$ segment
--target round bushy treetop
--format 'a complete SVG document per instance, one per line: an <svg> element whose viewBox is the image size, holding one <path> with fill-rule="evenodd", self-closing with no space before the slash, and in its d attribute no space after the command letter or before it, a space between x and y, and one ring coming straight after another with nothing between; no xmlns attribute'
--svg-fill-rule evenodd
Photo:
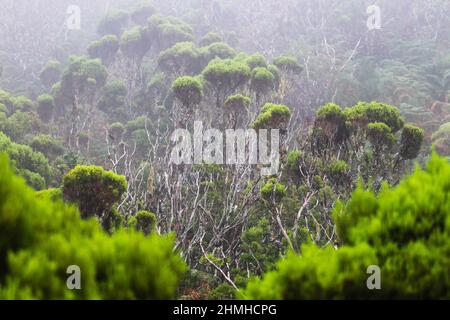
<svg viewBox="0 0 450 320"><path fill-rule="evenodd" d="M116 35L106 35L99 40L92 42L88 48L88 53L91 58L100 58L105 65L108 65L112 63L119 49L119 41Z"/></svg>
<svg viewBox="0 0 450 320"><path fill-rule="evenodd" d="M274 59L273 63L276 67L282 71L297 75L298 75L303 71L303 67L298 63L294 57L288 56L281 56L275 59Z"/></svg>
<svg viewBox="0 0 450 320"><path fill-rule="evenodd" d="M285 130L289 122L291 115L292 114L290 108L284 105L278 105L270 103L264 104L264 106L252 126L255 129L278 129Z"/></svg>
<svg viewBox="0 0 450 320"><path fill-rule="evenodd" d="M259 67L262 68L266 68L269 66L268 65L265 58L262 54L257 53L257 54L252 55L245 58L245 62L252 70Z"/></svg>
<svg viewBox="0 0 450 320"><path fill-rule="evenodd" d="M109 213L115 203L119 201L124 193L127 189L127 183L124 177L111 172L105 171L102 167L92 166L77 166L63 177L62 187L64 199L75 204L79 207L81 214L83 218L94 216L100 217L105 213Z"/></svg>
<svg viewBox="0 0 450 320"><path fill-rule="evenodd" d="M122 33L123 28L127 25L129 16L127 12L120 10L113 10L108 12L104 18L100 22L98 26L97 31L101 36L110 35L112 34L118 36Z"/></svg>
<svg viewBox="0 0 450 320"><path fill-rule="evenodd" d="M77 92L82 93L100 88L106 83L107 75L107 71L104 65L102 64L100 59L89 59L85 57L71 56L70 59L70 63L68 68L64 73L61 84L59 87L58 93L70 100L73 95Z"/></svg>
<svg viewBox="0 0 450 320"><path fill-rule="evenodd" d="M17 111L21 111L26 112L33 111L35 106L34 102L30 99L24 96L17 96L19 97L14 97L12 101L13 101L13 112Z"/></svg>
<svg viewBox="0 0 450 320"><path fill-rule="evenodd" d="M426 170L419 169L411 176L394 188L384 187L378 195L358 189L346 205L338 204L334 211L338 234L344 245L336 250L330 245L324 248L320 248L313 244L303 245L301 256L292 254L279 262L276 271L267 273L262 280L252 280L242 296L249 299L450 299L450 279L449 275L450 255L450 196L448 191L450 184L450 164L446 160L434 155ZM368 266L379 266L381 273L381 290L368 290L367 283L369 277Z"/></svg>
<svg viewBox="0 0 450 320"><path fill-rule="evenodd" d="M210 32L201 38L199 44L201 47L205 47L210 45L214 43L223 42L223 40L221 36L217 33L213 32Z"/></svg>
<svg viewBox="0 0 450 320"><path fill-rule="evenodd" d="M396 139L392 132L391 128L384 123L375 122L377 123L369 123L367 130L367 135L372 146L374 146L375 150L381 150L383 147L390 148L396 143Z"/></svg>
<svg viewBox="0 0 450 320"><path fill-rule="evenodd" d="M265 68L261 67L256 67L252 72L251 81L251 85L253 90L260 94L263 94L272 90L273 90L274 86L275 78L273 74Z"/></svg>
<svg viewBox="0 0 450 320"><path fill-rule="evenodd" d="M396 107L386 104L373 101L369 103L365 102L360 102L351 108L347 108L344 112L347 119L348 124L353 125L367 125L368 123L379 122L384 123L390 127L393 133L397 132L404 126L404 122L399 111Z"/></svg>
<svg viewBox="0 0 450 320"><path fill-rule="evenodd" d="M53 116L54 106L54 101L53 96L47 94L43 94L38 97L37 101L38 105L37 108L37 112L40 118L43 122L50 122Z"/></svg>
<svg viewBox="0 0 450 320"><path fill-rule="evenodd" d="M146 25L147 22L150 16L152 16L156 11L156 10L152 4L148 2L138 4L130 13L131 20L135 23L139 25Z"/></svg>
<svg viewBox="0 0 450 320"><path fill-rule="evenodd" d="M115 140L117 141L121 140L123 135L125 131L125 126L121 123L117 122L110 125L108 131L109 135Z"/></svg>
<svg viewBox="0 0 450 320"><path fill-rule="evenodd" d="M181 101L184 106L188 107L198 105L201 101L203 93L202 92L202 83L197 78L186 76L177 78L172 85L172 90L174 93L176 98Z"/></svg>
<svg viewBox="0 0 450 320"><path fill-rule="evenodd" d="M177 18L169 16L154 15L149 18L148 23L148 27L149 33L152 39L154 38L158 42L161 49L165 49L170 47L174 45L179 42L186 42L193 41L193 32L192 27L183 21Z"/></svg>
<svg viewBox="0 0 450 320"><path fill-rule="evenodd" d="M424 138L424 130L418 127L413 125L408 124L403 127L400 144L401 142L400 154L403 159L415 159L419 155L422 145Z"/></svg>
<svg viewBox="0 0 450 320"><path fill-rule="evenodd" d="M111 235L103 231L98 222L93 220L85 221L74 207L64 204L61 200L52 201L46 194L37 196L36 192L27 187L21 179L17 178L9 167L6 156L0 156L0 276L1 280L0 299L41 299L45 300L60 299L131 299L173 299L180 279L186 268L179 254L174 251L173 236L160 236L155 233L148 236L130 229L117 231ZM81 268L82 290L67 290L67 267L74 264Z"/></svg>
<svg viewBox="0 0 450 320"><path fill-rule="evenodd" d="M147 28L138 26L126 31L122 34L120 41L120 50L126 57L131 58L142 59L145 54L149 51L151 47L151 43Z"/></svg>
<svg viewBox="0 0 450 320"><path fill-rule="evenodd" d="M193 74L199 72L200 64L200 53L199 51L192 42L179 42L172 47L160 53L158 60L158 67L165 72L174 73L178 73Z"/></svg>
<svg viewBox="0 0 450 320"><path fill-rule="evenodd" d="M228 59L224 60L218 58L211 61L202 72L204 79L208 81L217 91L233 90L245 84L249 80L250 76L250 68L246 65L244 63Z"/></svg>
<svg viewBox="0 0 450 320"><path fill-rule="evenodd" d="M249 107L251 100L250 98L241 94L237 94L235 95L229 96L226 100L224 105L229 111L237 113L245 111Z"/></svg>
<svg viewBox="0 0 450 320"><path fill-rule="evenodd" d="M61 73L61 66L60 62L55 60L51 60L44 66L39 75L40 79L45 86L50 87L56 83L60 79Z"/></svg>
<svg viewBox="0 0 450 320"><path fill-rule="evenodd" d="M38 135L34 137L30 145L35 152L40 152L50 159L53 159L64 154L65 150L64 146L63 146L62 142L48 135Z"/></svg>
<svg viewBox="0 0 450 320"><path fill-rule="evenodd" d="M232 58L236 56L236 51L227 44L223 42L215 42L203 48L202 49L203 56L206 62L207 61L208 62L216 58L224 59L228 59Z"/></svg>
<svg viewBox="0 0 450 320"><path fill-rule="evenodd" d="M319 141L323 139L326 141L332 140L338 143L342 142L347 136L346 122L346 118L344 113L340 106L336 104L332 103L328 103L320 108L317 112L317 116L315 121L314 130L315 138L318 139L319 144L321 144Z"/></svg>
<svg viewBox="0 0 450 320"><path fill-rule="evenodd" d="M157 223L157 219L155 214L151 212L147 211L138 211L135 216L131 217L128 223L129 227L134 228L135 230L144 232L145 236L151 233L156 230Z"/></svg>

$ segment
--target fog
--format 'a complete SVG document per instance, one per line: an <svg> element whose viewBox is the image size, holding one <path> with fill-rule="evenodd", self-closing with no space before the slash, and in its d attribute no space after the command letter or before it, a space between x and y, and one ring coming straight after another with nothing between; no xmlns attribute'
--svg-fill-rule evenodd
<svg viewBox="0 0 450 320"><path fill-rule="evenodd" d="M450 105L450 1L444 0L49 0L0 0L0 269L7 265L4 278L0 273L0 297L48 299L68 298L167 299L229 299L246 297L258 299L363 298L448 298L449 209ZM64 276L68 261L91 276L88 291L66 293ZM390 270L379 293L379 280L366 287L366 270ZM35 281L28 281L41 264L48 266ZM45 271L54 276L50 286ZM39 214L28 214L35 207Z"/></svg>

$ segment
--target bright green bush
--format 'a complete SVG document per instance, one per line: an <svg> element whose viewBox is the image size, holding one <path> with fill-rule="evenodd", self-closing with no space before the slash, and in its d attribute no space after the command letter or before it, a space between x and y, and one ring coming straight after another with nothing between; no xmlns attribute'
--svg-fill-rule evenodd
<svg viewBox="0 0 450 320"><path fill-rule="evenodd" d="M251 83L252 89L256 91L257 93L262 94L269 92L274 88L275 78L272 73L265 68L261 67L257 67L253 69L251 79Z"/></svg>
<svg viewBox="0 0 450 320"><path fill-rule="evenodd" d="M130 230L121 230L111 236L105 233L95 220L83 221L75 208L64 204L60 201L54 202L45 198L38 198L34 191L25 186L22 180L14 176L9 168L6 156L0 156L0 299L169 299L173 298L179 280L186 267L179 256L173 253L173 236L163 237L154 234L147 237L143 234ZM69 276L66 271L70 265L79 265L81 272L81 290L69 290L65 284Z"/></svg>
<svg viewBox="0 0 450 320"><path fill-rule="evenodd" d="M241 94L237 94L228 97L225 102L225 107L229 110L233 112L242 112L246 110L249 106L251 102L250 98Z"/></svg>
<svg viewBox="0 0 450 320"><path fill-rule="evenodd" d="M270 103L264 104L264 106L252 126L255 129L285 129L290 119L291 115L291 110L286 106L282 105L278 105Z"/></svg>
<svg viewBox="0 0 450 320"><path fill-rule="evenodd" d="M217 90L227 90L238 87L246 83L249 79L251 75L250 69L246 64L232 60L228 59L224 60L216 58L209 63L202 73L205 79Z"/></svg>
<svg viewBox="0 0 450 320"><path fill-rule="evenodd" d="M65 175L63 179L62 188L64 199L70 202L78 205L83 218L95 216L101 217L110 213L114 204L120 200L122 195L127 189L127 183L125 177L116 174L112 172L105 171L102 167L92 166L77 166Z"/></svg>
<svg viewBox="0 0 450 320"><path fill-rule="evenodd" d="M245 290L243 297L253 299L373 299L377 298L388 299L414 298L427 299L450 299L450 204L450 163L434 154L425 170L418 169L413 175L407 178L394 188L385 187L378 195L358 189L346 205L338 204L334 212L339 237L344 245L337 249L330 246L321 249L313 245L303 245L301 256L292 254L279 262L277 270L266 274L262 280L253 280ZM379 265L381 272L381 290L369 290L366 285L368 277L367 268L372 265Z"/></svg>
<svg viewBox="0 0 450 320"><path fill-rule="evenodd" d="M190 106L199 104L202 98L203 93L202 84L197 78L186 76L175 79L172 85L172 89L175 95L175 97L181 101L183 105L188 107Z"/></svg>
<svg viewBox="0 0 450 320"><path fill-rule="evenodd" d="M136 229L138 231L142 231L146 235L147 235L151 233L156 230L157 223L157 219L155 214L151 212L147 211L140 211L136 213L136 215L130 218L128 223L129 227Z"/></svg>

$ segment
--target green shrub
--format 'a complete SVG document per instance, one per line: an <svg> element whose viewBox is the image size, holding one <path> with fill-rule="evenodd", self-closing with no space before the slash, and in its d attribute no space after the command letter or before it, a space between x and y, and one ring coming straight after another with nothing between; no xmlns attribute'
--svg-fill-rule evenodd
<svg viewBox="0 0 450 320"><path fill-rule="evenodd" d="M0 299L173 299L179 279L185 271L185 266L180 257L173 252L173 237L153 234L147 237L140 233L130 230L121 230L111 236L105 233L95 220L83 221L74 207L66 205L59 201L53 202L47 198L37 197L34 191L25 186L22 180L14 176L9 168L7 158L1 155L0 160ZM81 290L68 290L66 283L70 275L65 272L70 265L79 265L81 272Z"/></svg>
<svg viewBox="0 0 450 320"><path fill-rule="evenodd" d="M156 230L157 223L157 219L155 214L151 212L145 211L138 211L135 216L131 217L128 223L129 227L134 228L135 230L144 232L145 236L151 233Z"/></svg>
<svg viewBox="0 0 450 320"><path fill-rule="evenodd" d="M336 249L331 246L320 248L314 245L303 245L301 256L293 254L278 262L277 270L266 274L263 279L251 281L242 296L251 299L406 299L450 299L450 293L450 207L450 163L434 154L425 171L420 169L393 188L384 187L378 196L359 188L346 205L338 204L334 211L338 234L344 246ZM379 266L381 271L381 290L368 290L366 283L368 278L367 269L373 265Z"/></svg>
<svg viewBox="0 0 450 320"><path fill-rule="evenodd" d="M111 172L105 171L103 168L95 166L77 166L65 175L63 179L62 188L64 199L77 205L83 218L94 216L100 217L104 214L110 213L114 204L120 200L123 194L127 189L127 183L124 177Z"/></svg>
<svg viewBox="0 0 450 320"><path fill-rule="evenodd" d="M291 111L288 106L282 105L278 105L270 103L264 104L264 106L252 126L255 129L285 129L290 119L291 115Z"/></svg>
<svg viewBox="0 0 450 320"><path fill-rule="evenodd" d="M175 97L181 101L183 105L188 107L194 105L198 105L201 101L203 93L202 85L200 81L196 78L185 76L176 79L172 85L172 89L175 95Z"/></svg>
<svg viewBox="0 0 450 320"><path fill-rule="evenodd" d="M285 72L288 72L294 74L299 74L303 71L303 67L298 63L294 57L288 56L281 56L275 59L274 59L273 63L276 67Z"/></svg>

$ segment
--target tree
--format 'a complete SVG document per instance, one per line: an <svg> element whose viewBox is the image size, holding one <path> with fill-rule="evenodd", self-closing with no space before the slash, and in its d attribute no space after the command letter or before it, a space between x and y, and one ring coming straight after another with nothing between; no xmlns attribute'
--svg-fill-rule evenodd
<svg viewBox="0 0 450 320"><path fill-rule="evenodd" d="M235 57L236 55L236 51L227 44L223 42L215 42L203 48L202 47L203 58L206 62L207 63L212 60L216 58L225 59L231 59Z"/></svg>
<svg viewBox="0 0 450 320"><path fill-rule="evenodd" d="M101 59L103 64L107 66L113 62L118 51L120 46L119 41L116 35L107 35L98 40L91 43L87 50L89 55L93 59L97 59L97 58Z"/></svg>
<svg viewBox="0 0 450 320"><path fill-rule="evenodd" d="M138 231L142 231L145 235L148 235L156 230L157 219L155 214L151 212L145 211L139 211L134 216L129 219L128 225Z"/></svg>
<svg viewBox="0 0 450 320"><path fill-rule="evenodd" d="M51 121L53 117L54 107L54 100L52 96L47 94L45 94L38 97L37 102L38 102L37 111L40 118L43 122L47 123Z"/></svg>
<svg viewBox="0 0 450 320"><path fill-rule="evenodd" d="M203 91L201 82L197 79L192 77L185 76L179 78L175 80L172 86L172 89L174 93L176 98L182 102L183 106L189 109L194 106L199 104L202 98L203 93L201 92Z"/></svg>
<svg viewBox="0 0 450 320"><path fill-rule="evenodd" d="M257 97L256 100L259 101L260 97L270 92L274 89L275 79L272 73L265 68L261 67L257 67L252 70L251 85L252 88L255 92Z"/></svg>
<svg viewBox="0 0 450 320"><path fill-rule="evenodd" d="M49 159L53 160L59 156L63 155L65 151L65 147L63 146L62 142L48 135L37 135L33 137L30 145L35 152L39 152L46 156Z"/></svg>
<svg viewBox="0 0 450 320"><path fill-rule="evenodd" d="M120 36L124 28L128 22L129 16L127 12L119 10L113 10L109 12L105 16L100 22L97 29L98 34L102 36L111 35Z"/></svg>
<svg viewBox="0 0 450 320"><path fill-rule="evenodd" d="M415 298L428 299L448 299L450 284L448 277L448 271L450 240L448 229L449 213L448 185L450 181L450 163L434 154L425 171L418 168L415 173L393 188L385 187L378 196L369 191L364 191L360 187L348 203L338 205L334 211L334 215L338 228L338 233L343 245L336 250L329 245L325 248L319 248L314 245L305 245L302 249L302 256L292 254L278 263L277 270L266 274L262 280L255 280L250 283L243 296L250 299L407 299ZM366 271L370 265L378 265L381 271L381 290L369 290L365 283L369 276Z"/></svg>
<svg viewBox="0 0 450 320"><path fill-rule="evenodd" d="M263 107L260 113L252 125L253 129L275 129L286 130L291 116L291 110L286 106L282 105L278 105L270 103L266 103Z"/></svg>
<svg viewBox="0 0 450 320"><path fill-rule="evenodd" d="M141 62L146 53L150 50L151 46L151 40L148 33L147 29L143 27L138 26L126 31L122 34L120 41L120 49L124 56L130 59L134 59L139 66Z"/></svg>
<svg viewBox="0 0 450 320"><path fill-rule="evenodd" d="M55 60L50 60L44 67L41 71L39 75L40 78L42 82L45 86L50 87L56 83L59 79L61 74L61 66L60 62Z"/></svg>
<svg viewBox="0 0 450 320"><path fill-rule="evenodd" d="M424 130L413 125L408 124L404 126L402 133L401 140L401 147L400 154L403 159L415 159L420 153L424 138Z"/></svg>
<svg viewBox="0 0 450 320"><path fill-rule="evenodd" d="M62 190L64 199L77 205L83 218L95 216L102 218L106 217L110 214L114 204L118 202L127 189L127 185L125 177L104 170L103 168L94 166L78 166L65 175L62 184Z"/></svg>
<svg viewBox="0 0 450 320"><path fill-rule="evenodd" d="M21 179L15 177L9 168L7 159L3 154L0 158L0 280L0 298L7 299L173 299L180 279L186 268L178 254L173 252L173 238L169 236L150 235L146 237L141 233L130 230L121 230L112 235L106 234L94 220L83 221L75 207L64 204L59 200L53 202L47 197L37 197L35 192L26 186ZM67 270L70 265L80 266L82 290L68 290L66 285L68 277Z"/></svg>
<svg viewBox="0 0 450 320"><path fill-rule="evenodd" d="M235 95L229 96L226 100L224 104L225 109L225 113L229 115L229 116L234 129L239 125L244 125L243 120L244 116L248 114L249 108L251 102L250 98L241 94L237 94Z"/></svg>
<svg viewBox="0 0 450 320"><path fill-rule="evenodd" d="M229 59L224 60L216 58L210 62L202 72L204 79L210 83L215 94L216 98L216 105L218 109L222 104L222 99L231 94L240 87L244 85L250 79L250 70L248 66L243 63Z"/></svg>
<svg viewBox="0 0 450 320"><path fill-rule="evenodd" d="M164 50L174 45L179 42L193 42L193 31L191 26L179 19L174 17L169 16L165 17L160 15L154 15L149 18L148 22L149 34L152 39L155 39L161 50Z"/></svg>
<svg viewBox="0 0 450 320"><path fill-rule="evenodd" d="M170 48L160 53L158 57L158 67L163 71L169 74L176 75L191 75L195 74L200 71L200 53L199 51L192 42L179 42Z"/></svg>

